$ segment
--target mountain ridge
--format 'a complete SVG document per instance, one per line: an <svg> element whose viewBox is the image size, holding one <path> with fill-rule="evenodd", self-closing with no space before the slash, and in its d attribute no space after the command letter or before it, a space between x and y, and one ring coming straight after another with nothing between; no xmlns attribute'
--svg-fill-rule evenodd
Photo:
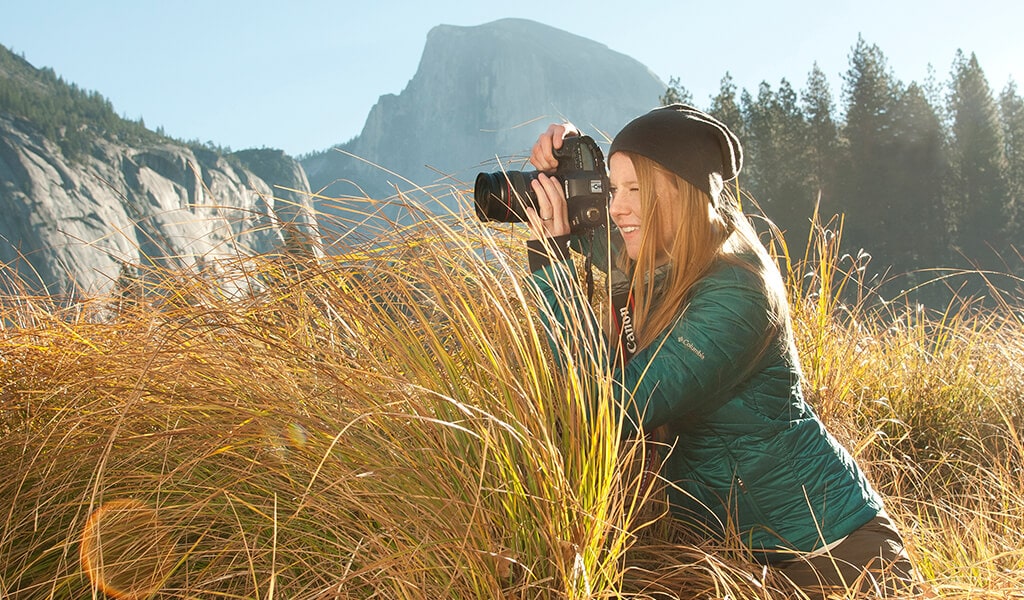
<svg viewBox="0 0 1024 600"><path fill-rule="evenodd" d="M312 188L326 196L354 201L361 197L383 197L420 191L436 198L454 188L466 191L479 170L517 169L526 167L524 157L535 139L548 123L569 119L599 140L611 135L632 118L657 105L667 86L638 61L589 39L526 19L504 19L475 26L438 25L430 31L416 72L399 94L383 94L371 109L360 134L342 145L300 158ZM320 210L332 212L324 201Z"/></svg>
<svg viewBox="0 0 1024 600"><path fill-rule="evenodd" d="M465 199L477 172L528 168L525 154L547 122L571 119L599 141L656 104L666 85L639 62L592 40L528 19L504 19L475 26L436 25L429 33L416 71L400 94L383 94L369 112L361 133L347 142L297 160L275 149L233 151L176 140L116 114L108 99L66 82L49 68L39 69L0 46L0 246L0 262L8 268L0 292L34 292L64 295L108 292L126 263L196 268L219 259L272 251L293 241L297 231L306 240L328 230L341 234L367 224L367 213L377 217L376 225L388 226L411 215L408 200L427 210L450 210Z"/></svg>

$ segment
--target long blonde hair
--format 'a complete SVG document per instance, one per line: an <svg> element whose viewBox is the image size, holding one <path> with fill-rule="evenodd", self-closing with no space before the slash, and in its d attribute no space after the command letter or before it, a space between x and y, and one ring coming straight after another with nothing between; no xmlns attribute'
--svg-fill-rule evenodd
<svg viewBox="0 0 1024 600"><path fill-rule="evenodd" d="M621 152L632 160L640 190L643 236L635 263L623 251L618 258L620 269L633 273L632 290L634 305L634 320L640 348L646 347L675 322L684 309L694 285L704 277L719 259L738 264L756 274L763 283L773 323L788 326L788 310L783 283L777 267L757 237L756 232L728 191L713 201L707 193L648 158L629 152ZM658 267L666 263L670 264L666 281L657 286L653 275Z"/></svg>

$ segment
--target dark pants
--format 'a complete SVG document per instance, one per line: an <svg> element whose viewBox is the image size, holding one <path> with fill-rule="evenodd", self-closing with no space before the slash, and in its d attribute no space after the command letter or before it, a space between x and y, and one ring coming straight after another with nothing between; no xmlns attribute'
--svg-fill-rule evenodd
<svg viewBox="0 0 1024 600"><path fill-rule="evenodd" d="M906 552L901 536L888 516L882 513L855 531L830 551L817 555L792 559L775 565L776 571L782 574L811 598L821 598L834 591L841 590L855 590L873 597L885 597L913 590L917 582L917 578Z"/></svg>

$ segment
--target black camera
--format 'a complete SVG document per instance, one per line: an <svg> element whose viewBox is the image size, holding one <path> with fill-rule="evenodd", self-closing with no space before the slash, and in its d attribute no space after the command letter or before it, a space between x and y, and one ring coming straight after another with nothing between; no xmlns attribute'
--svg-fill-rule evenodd
<svg viewBox="0 0 1024 600"><path fill-rule="evenodd" d="M590 136L572 136L564 139L562 147L553 151L559 165L553 175L562 185L567 201L568 216L571 233L578 234L606 224L609 195L609 183L603 153ZM525 210L528 206L537 209L537 198L530 183L537 178L538 172L507 171L491 173L478 173L475 183L474 195L476 214L480 220L512 223L525 221L527 217Z"/></svg>

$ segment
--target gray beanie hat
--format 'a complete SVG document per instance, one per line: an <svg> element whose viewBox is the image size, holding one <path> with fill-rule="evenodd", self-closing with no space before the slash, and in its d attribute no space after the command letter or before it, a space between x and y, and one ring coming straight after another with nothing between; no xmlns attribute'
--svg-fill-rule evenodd
<svg viewBox="0 0 1024 600"><path fill-rule="evenodd" d="M654 109L631 121L613 138L608 157L619 151L631 152L651 159L708 194L716 204L725 182L734 179L742 167L742 149L738 138L719 120L691 106L683 104L674 104Z"/></svg>

